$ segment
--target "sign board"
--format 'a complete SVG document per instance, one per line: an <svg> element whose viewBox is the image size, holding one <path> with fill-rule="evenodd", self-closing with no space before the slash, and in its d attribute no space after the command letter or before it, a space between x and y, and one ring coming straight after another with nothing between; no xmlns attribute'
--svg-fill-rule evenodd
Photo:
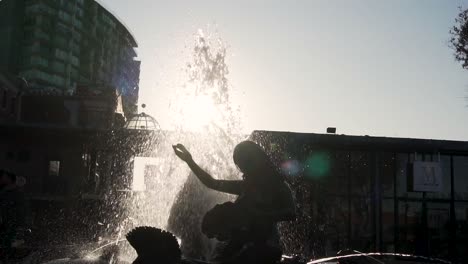
<svg viewBox="0 0 468 264"><path fill-rule="evenodd" d="M134 191L145 191L147 186L146 187L145 178L145 171L147 168L147 166L155 165L159 165L160 163L157 158L147 157L135 157L134 161L132 189Z"/></svg>
<svg viewBox="0 0 468 264"><path fill-rule="evenodd" d="M60 176L60 161L49 161L49 176Z"/></svg>
<svg viewBox="0 0 468 264"><path fill-rule="evenodd" d="M441 192L443 187L442 176L442 172L440 162L430 162L416 161L413 163L412 178L412 191L425 192Z"/></svg>
<svg viewBox="0 0 468 264"><path fill-rule="evenodd" d="M439 229L443 228L445 224L449 222L450 218L450 216L449 209L442 209L444 208L437 209L433 208L429 208L427 212L427 224L429 228L432 228Z"/></svg>

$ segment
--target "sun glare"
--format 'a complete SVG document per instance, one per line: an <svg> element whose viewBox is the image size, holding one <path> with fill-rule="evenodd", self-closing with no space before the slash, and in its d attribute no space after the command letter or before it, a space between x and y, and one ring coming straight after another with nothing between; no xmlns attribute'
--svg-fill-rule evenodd
<svg viewBox="0 0 468 264"><path fill-rule="evenodd" d="M183 126L188 130L195 132L200 132L206 129L209 124L216 121L217 109L213 101L209 96L205 95L198 95L194 98L186 102L183 113L184 122Z"/></svg>

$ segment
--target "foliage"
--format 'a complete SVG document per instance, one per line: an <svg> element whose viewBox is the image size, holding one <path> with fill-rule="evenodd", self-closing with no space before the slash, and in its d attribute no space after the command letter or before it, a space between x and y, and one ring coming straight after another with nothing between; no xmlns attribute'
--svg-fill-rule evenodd
<svg viewBox="0 0 468 264"><path fill-rule="evenodd" d="M450 47L454 50L454 54L456 61L461 62L463 69L468 69L468 9L464 10L460 6L460 12L455 20L456 24L454 25L450 31L451 36L450 41Z"/></svg>

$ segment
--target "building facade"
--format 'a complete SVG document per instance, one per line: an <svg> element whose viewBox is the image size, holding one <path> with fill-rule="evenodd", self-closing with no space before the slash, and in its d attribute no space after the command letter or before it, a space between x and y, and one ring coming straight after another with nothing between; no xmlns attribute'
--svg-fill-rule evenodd
<svg viewBox="0 0 468 264"><path fill-rule="evenodd" d="M298 218L296 222L284 227L283 237L290 253L299 252L314 257L330 256L343 249L352 249L364 252L389 252L408 253L465 262L468 243L468 142L437 140L393 138L378 137L257 131L250 135L252 139L261 143L268 151L282 169L296 195ZM420 164L427 165L427 172L420 173Z"/></svg>
<svg viewBox="0 0 468 264"><path fill-rule="evenodd" d="M0 168L16 173L30 206L28 221L39 247L51 235L58 245L80 241L90 241L90 236L96 236L114 223L107 216L120 208L116 201L126 201L116 196L127 194L115 191L129 186L129 162L150 131L140 131L123 128L126 122L136 116L139 87L140 62L136 60L136 41L130 32L115 16L94 0L1 0L0 8ZM104 221L111 221L109 225L102 226ZM83 230L94 230L90 232L80 232Z"/></svg>
<svg viewBox="0 0 468 264"><path fill-rule="evenodd" d="M4 74L0 73L0 124L12 124L16 122L18 117L21 93L20 92L22 85L22 80L14 76Z"/></svg>
<svg viewBox="0 0 468 264"><path fill-rule="evenodd" d="M2 0L0 4L0 33L2 37L0 41L0 71L9 73L24 78L28 83L28 88L60 92L70 95L76 92L78 87L86 87L94 92L99 93L104 92L98 88L114 89L122 97L123 109L127 115L136 113L139 87L140 62L135 59L137 55L135 49L137 45L135 39L126 27L111 13L94 0Z"/></svg>
<svg viewBox="0 0 468 264"><path fill-rule="evenodd" d="M145 140L153 137L154 132L123 128L123 123L116 122L115 103L106 96L86 95L77 96L49 95L23 95L20 109L16 117L8 112L7 118L13 117L18 121L0 123L0 168L13 172L18 176L18 182L28 201L27 225L33 232L34 238L29 246L56 246L72 244L88 241L92 243L93 239L102 236L111 236L124 218L122 203L126 202L132 182L132 161L135 156L149 146ZM47 241L52 236L55 241Z"/></svg>

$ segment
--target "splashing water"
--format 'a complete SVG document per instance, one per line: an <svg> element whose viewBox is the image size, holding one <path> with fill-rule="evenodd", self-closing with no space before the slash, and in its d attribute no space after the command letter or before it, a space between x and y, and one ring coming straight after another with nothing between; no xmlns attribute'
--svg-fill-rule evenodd
<svg viewBox="0 0 468 264"><path fill-rule="evenodd" d="M192 56L185 69L186 82L179 86L175 97L170 104L175 130L163 132L158 142L152 147L152 151L146 156L134 157L133 162L133 174L132 191L122 195L124 213L119 211L116 215L116 220L122 214L128 216L112 231L117 235L88 254L85 260L96 260L101 256L97 252L109 246L118 244L122 247L120 258L130 262L135 258L135 254L125 241L124 236L131 229L137 226L153 226L168 230L175 234L180 240L184 256L190 258L202 258L209 255L213 247L213 242L200 233L200 222L203 215L217 203L232 199L232 197L208 190L173 153L172 145L181 142L188 148L197 162L217 179L235 179L238 173L232 161L232 153L235 145L243 139L238 112L234 110L231 100L231 88L227 77L229 73L226 61L226 45L220 40L205 36L201 30L196 36ZM321 263L354 257L359 257L381 263L376 257L384 256L414 258L410 255L387 253L365 253L356 252L356 254L329 258L313 261L308 263ZM310 171L311 175L321 176L328 167L321 156L307 161L311 167L320 171ZM297 174L299 166L298 162L292 161L282 168L285 173L292 175ZM303 240L295 233L287 238L293 241L304 244L308 238ZM417 257L428 261L437 260L423 257Z"/></svg>
<svg viewBox="0 0 468 264"><path fill-rule="evenodd" d="M213 244L200 233L200 224L202 216L217 203L229 200L231 197L214 192L201 185L185 164L174 155L172 145L178 143L184 144L200 166L219 179L234 179L238 173L232 161L232 153L235 146L242 138L238 112L234 111L230 97L231 91L227 76L229 72L226 62L226 46L219 38L214 41L200 30L195 37L195 43L191 58L186 67L185 76L186 82L177 89L177 96L172 101L170 110L176 131L164 131L160 140L154 148L150 157L136 157L134 161L134 173L133 190L127 210L133 221L127 221L125 231L136 226L149 225L169 230L182 240L182 250L185 256L199 258L210 254Z"/></svg>

